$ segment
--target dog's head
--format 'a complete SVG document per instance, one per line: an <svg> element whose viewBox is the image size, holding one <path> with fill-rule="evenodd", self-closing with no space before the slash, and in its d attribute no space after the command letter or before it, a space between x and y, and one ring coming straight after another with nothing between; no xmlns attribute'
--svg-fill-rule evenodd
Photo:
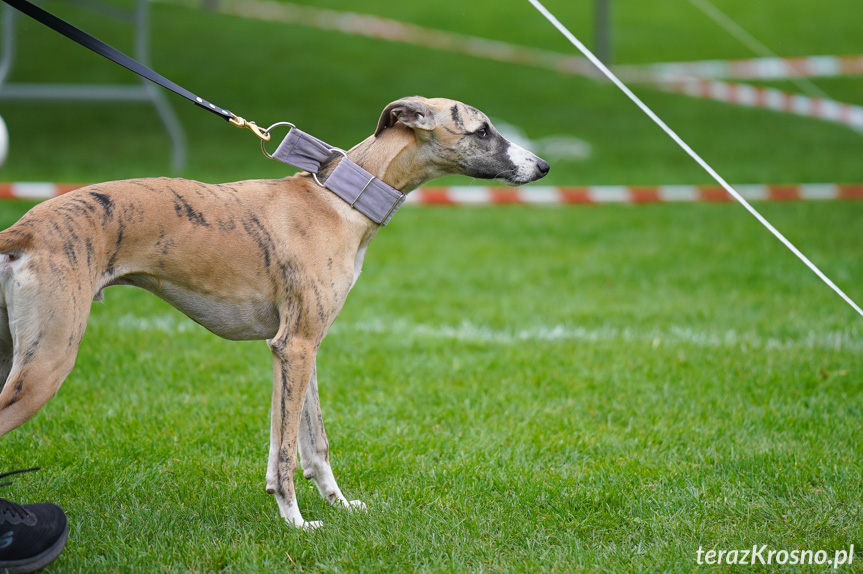
<svg viewBox="0 0 863 574"><path fill-rule="evenodd" d="M384 109L375 132L375 138L385 137L385 133L405 129L412 130L419 145L415 153L420 157L424 165L433 165L436 169L426 179L452 174L456 174L497 181L509 185L521 185L541 179L549 172L549 164L529 151L505 139L493 126L486 115L477 109L457 101L439 98L429 99L418 97L410 97L393 102Z"/></svg>

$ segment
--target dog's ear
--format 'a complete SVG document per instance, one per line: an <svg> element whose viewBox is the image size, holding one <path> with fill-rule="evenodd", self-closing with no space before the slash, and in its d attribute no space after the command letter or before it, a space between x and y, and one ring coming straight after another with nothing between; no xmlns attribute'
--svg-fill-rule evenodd
<svg viewBox="0 0 863 574"><path fill-rule="evenodd" d="M406 126L416 130L432 130L436 125L436 121L432 112L426 103L420 99L416 98L406 98L389 104L383 111L378 123L377 128L374 135L377 136L386 129L392 127L399 122Z"/></svg>

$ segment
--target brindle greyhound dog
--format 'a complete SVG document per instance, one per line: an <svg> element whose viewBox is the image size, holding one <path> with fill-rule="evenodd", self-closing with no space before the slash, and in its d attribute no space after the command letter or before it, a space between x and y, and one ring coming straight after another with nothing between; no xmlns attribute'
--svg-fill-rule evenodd
<svg viewBox="0 0 863 574"><path fill-rule="evenodd" d="M0 437L24 423L53 396L72 369L93 300L100 300L105 286L134 285L154 293L214 333L230 340L266 339L272 351L274 367L270 448L266 481L266 492L275 495L282 516L302 529L320 525L304 521L297 505L293 481L299 452L306 479L313 479L322 496L333 505L363 509L362 502L346 500L333 477L318 395L314 356L360 273L367 247L380 227L312 179L309 172L278 180L252 180L220 185L168 178L129 180L92 185L38 205L0 235L0 381L6 381L0 393ZM412 97L393 102L384 109L374 134L350 150L347 157L390 186L407 193L430 179L457 173L517 185L538 180L548 172L548 163L502 137L481 111L453 100ZM325 177L339 161L339 155L320 172Z"/></svg>

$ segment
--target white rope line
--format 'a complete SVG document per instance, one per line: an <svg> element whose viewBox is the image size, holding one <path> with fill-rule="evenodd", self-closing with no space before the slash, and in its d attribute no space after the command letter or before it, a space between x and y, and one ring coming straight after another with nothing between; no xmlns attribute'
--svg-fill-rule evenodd
<svg viewBox="0 0 863 574"><path fill-rule="evenodd" d="M742 43L752 52L761 57L767 57L778 58L779 56L736 22L720 10L708 0L687 0L694 6L700 10L713 21ZM791 81L810 96L827 99L831 97L807 78L795 78Z"/></svg>
<svg viewBox="0 0 863 574"><path fill-rule="evenodd" d="M551 13L537 0L527 0L613 83L669 136L719 184L823 281L827 285L852 307L863 318L863 310L785 237L756 210L662 120L625 85L583 44Z"/></svg>
<svg viewBox="0 0 863 574"><path fill-rule="evenodd" d="M777 54L771 50L736 22L707 0L688 0L689 2L744 45L752 52L762 57L777 57Z"/></svg>

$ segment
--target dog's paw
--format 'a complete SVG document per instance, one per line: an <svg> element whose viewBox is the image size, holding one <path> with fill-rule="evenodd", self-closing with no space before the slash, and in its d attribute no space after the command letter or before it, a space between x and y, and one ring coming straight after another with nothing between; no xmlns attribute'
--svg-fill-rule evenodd
<svg viewBox="0 0 863 574"><path fill-rule="evenodd" d="M272 476L268 474L266 478L266 484L265 489L268 494L273 495L278 492L278 475L276 474Z"/></svg>
<svg viewBox="0 0 863 574"><path fill-rule="evenodd" d="M312 531L317 529L323 526L323 521L306 521L300 518L292 520L290 519L286 519L287 523L292 525L301 530L306 531Z"/></svg>
<svg viewBox="0 0 863 574"><path fill-rule="evenodd" d="M365 503L359 500L351 500L345 506L348 510L353 511L367 511L368 509Z"/></svg>

